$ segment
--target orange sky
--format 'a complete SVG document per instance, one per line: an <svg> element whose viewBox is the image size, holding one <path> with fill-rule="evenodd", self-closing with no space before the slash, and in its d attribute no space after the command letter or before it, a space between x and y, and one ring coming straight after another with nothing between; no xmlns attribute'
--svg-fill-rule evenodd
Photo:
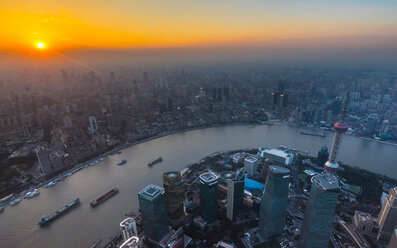
<svg viewBox="0 0 397 248"><path fill-rule="evenodd" d="M340 36L347 35L397 35L397 9L394 1L360 1L348 0L339 2L322 0L314 1L262 1L252 0L248 1L221 0L217 1L201 0L180 1L176 0L147 0L143 1L133 0L57 0L2 0L0 4L0 50L13 51L24 53L31 53L35 51L35 47L38 42L45 42L47 52L67 50L75 48L168 47L207 45L223 43L237 43L241 44L262 41L271 41L288 38Z"/></svg>

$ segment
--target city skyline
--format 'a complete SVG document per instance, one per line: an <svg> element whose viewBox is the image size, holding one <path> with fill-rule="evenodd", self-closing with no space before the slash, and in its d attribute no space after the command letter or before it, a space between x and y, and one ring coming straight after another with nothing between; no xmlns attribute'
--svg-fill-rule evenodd
<svg viewBox="0 0 397 248"><path fill-rule="evenodd" d="M3 0L0 4L0 178L0 247L61 248L77 247L108 248L339 248L347 247L375 248L394 248L397 237L397 121L397 2L393 0L350 0L342 1L320 0L274 0L230 1L90 0Z"/></svg>

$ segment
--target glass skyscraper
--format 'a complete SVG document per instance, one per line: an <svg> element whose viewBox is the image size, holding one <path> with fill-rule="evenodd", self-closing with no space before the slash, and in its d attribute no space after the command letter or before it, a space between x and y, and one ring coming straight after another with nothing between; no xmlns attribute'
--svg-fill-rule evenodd
<svg viewBox="0 0 397 248"><path fill-rule="evenodd" d="M379 214L378 219L379 230L377 238L379 242L386 244L388 243L392 236L392 235L397 227L397 187L390 189L389 194L386 198L383 204Z"/></svg>
<svg viewBox="0 0 397 248"><path fill-rule="evenodd" d="M183 206L184 194L183 183L181 175L178 171L170 171L163 174L163 183L166 195L167 203L167 209L170 225L174 227L178 227L183 224L184 219L185 215L184 213Z"/></svg>
<svg viewBox="0 0 397 248"><path fill-rule="evenodd" d="M241 211L242 211L244 203L244 187L245 183L244 182L245 174L243 169L240 169L237 173L235 177L227 180L227 204L226 215L228 219L232 221L235 214Z"/></svg>
<svg viewBox="0 0 397 248"><path fill-rule="evenodd" d="M199 176L200 186L200 214L203 219L209 224L214 222L217 220L218 204L217 206L218 190L218 177L214 173L210 172L206 172Z"/></svg>
<svg viewBox="0 0 397 248"><path fill-rule="evenodd" d="M153 185L149 185L141 190L138 194L139 201L143 223L143 226L146 238L154 241L158 242L169 232L168 223L168 218L166 208L166 199L164 189L158 186Z"/></svg>
<svg viewBox="0 0 397 248"><path fill-rule="evenodd" d="M314 176L313 175L310 195L306 209L300 236L300 248L311 248L328 247L329 239L333 229L333 223L335 216L335 211L338 199L339 186L338 179L332 174L322 174Z"/></svg>
<svg viewBox="0 0 397 248"><path fill-rule="evenodd" d="M286 215L286 210L288 202L288 191L290 179L290 170L280 166L270 166L269 169L264 190L264 194L262 195L260 208L259 221L259 225L260 231L264 239L268 239L274 236L281 234L285 225Z"/></svg>

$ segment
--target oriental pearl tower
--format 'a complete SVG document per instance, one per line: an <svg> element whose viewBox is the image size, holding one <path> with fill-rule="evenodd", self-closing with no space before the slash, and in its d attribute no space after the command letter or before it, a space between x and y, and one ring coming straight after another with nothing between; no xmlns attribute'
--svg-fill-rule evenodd
<svg viewBox="0 0 397 248"><path fill-rule="evenodd" d="M345 116L346 116L349 97L349 89L347 92L346 98L342 112L339 122L335 123L334 126L335 133L334 137L329 161L325 163L324 167L327 172L334 173L339 169L339 164L335 161L341 140L342 134L348 130L348 126L346 122L345 121Z"/></svg>

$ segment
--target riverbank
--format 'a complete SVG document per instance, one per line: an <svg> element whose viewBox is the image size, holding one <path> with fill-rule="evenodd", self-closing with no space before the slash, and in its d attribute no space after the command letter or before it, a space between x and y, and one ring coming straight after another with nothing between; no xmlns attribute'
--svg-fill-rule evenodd
<svg viewBox="0 0 397 248"><path fill-rule="evenodd" d="M266 125L268 124L252 123L227 123L223 124L215 124L197 127L188 128L164 132L154 136L130 143L129 142L121 144L118 146L110 150L100 154L84 162L78 164L72 167L54 175L54 176L44 181L37 182L37 184L33 187L30 185L23 188L19 188L3 198L0 202L0 207L7 207L12 200L17 199L22 199L27 192L34 189L38 189L60 178L67 178L66 174L67 175L73 174L93 163L97 163L105 157L134 146L139 144L167 136L190 131L198 130L215 127L236 126L245 126L249 125L256 126Z"/></svg>
<svg viewBox="0 0 397 248"><path fill-rule="evenodd" d="M397 146L397 143L395 142L391 142L383 140L378 140L371 138L360 136L348 133L343 134L363 139L364 140L366 140L388 145ZM331 130L324 130L320 128L320 129L314 127L310 128L300 125L294 123L290 123L286 121L274 120L273 120L274 122L278 121L294 127L307 129L317 131L333 133L335 132ZM320 136L318 137L322 137L324 136Z"/></svg>

